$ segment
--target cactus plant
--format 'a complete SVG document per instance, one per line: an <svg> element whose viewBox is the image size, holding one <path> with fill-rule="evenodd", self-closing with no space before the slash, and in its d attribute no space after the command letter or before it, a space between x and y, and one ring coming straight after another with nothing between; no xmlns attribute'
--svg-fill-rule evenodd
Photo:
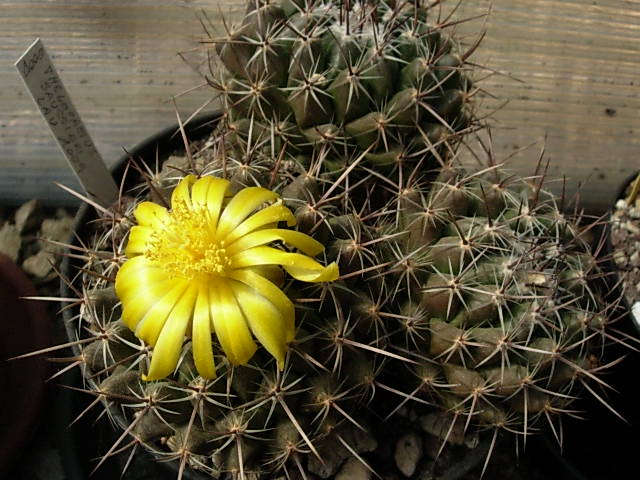
<svg viewBox="0 0 640 480"><path fill-rule="evenodd" d="M91 388L125 419L128 433L164 458L179 458L182 468L191 467L221 478L267 478L280 472L310 472L328 479L349 455L373 470L366 454L378 445L370 427L378 416L393 418L405 404L420 412L440 412L451 422L446 429L461 428L465 433L490 430L493 442L500 432L528 436L546 422L559 437L558 417L576 414L570 404L585 390L596 395L605 366L598 361L609 336L607 311L596 281L600 269L582 239L584 232L558 210L553 197L542 188L542 174L526 180L504 173L491 157L487 168L468 174L454 162L435 171L435 181L390 189L406 192L380 207L352 195L351 175L362 175L372 198L382 188L375 173L344 169L338 182L330 181L333 174L315 175L293 159L276 171L276 160L260 150L251 152L253 167L277 172L247 190L237 179L245 179L246 164L234 161L227 136L216 129L204 148L194 150L177 170L166 168L132 190L138 198L123 203L123 210L95 229L83 274L83 309L79 316L81 359ZM227 248L233 264L234 245L280 241L275 248L257 247L276 258L255 264L282 264L285 269L234 264L224 275L197 267L211 254L193 254L195 246L212 230L208 212L188 216L184 205L196 208L205 196L225 211L243 213L238 217L225 216L238 230ZM188 273L209 278L215 295L161 296ZM326 247L319 262L292 252L286 243L313 255ZM279 328L292 304L295 308L295 327ZM164 271L146 271L137 264L146 256ZM241 271L256 269L251 281L244 288L237 279ZM253 211L266 222L263 212L278 213L265 224L245 219ZM274 229L278 220L297 221L296 230ZM240 303L221 302L224 285ZM197 318L205 301L210 303L211 318ZM170 246L170 255L160 255L158 241ZM237 315L218 314L234 303ZM245 330L246 343L228 332ZM283 200L261 210L257 207L279 197ZM255 347L249 329L266 349ZM247 220L257 228L253 234L245 228ZM173 206L170 211L147 199ZM123 446L117 442L106 456ZM158 304L165 310L159 321ZM299 204L309 207L301 215Z"/></svg>
<svg viewBox="0 0 640 480"><path fill-rule="evenodd" d="M500 166L489 163L489 167L470 176L455 170L443 171L428 192L418 192L401 214L408 235L397 249L397 283L403 282L403 324L398 333L402 335L406 351L419 351L422 359L417 366L409 367L413 388L400 394L405 397L401 404L416 399L437 405L450 416L451 425L492 430L494 437L504 430L526 436L546 424L561 443L561 416L579 414L569 406L587 390L615 413L597 390L608 386L598 375L608 367L601 357L606 346L615 340L609 329L616 308L604 300L607 288L602 279L602 270L585 240L597 222L582 227L559 210L554 197L543 189L544 174L528 181L502 172Z"/></svg>
<svg viewBox="0 0 640 480"><path fill-rule="evenodd" d="M585 390L600 398L601 353L609 339L609 311L600 293L598 265L583 239L584 231L562 213L543 185L543 172L526 180L504 172L487 146L488 160L484 169L467 173L458 163L461 134L471 131L466 103L473 91L463 65L475 45L464 51L445 31L454 23L437 17L437 8L397 2L328 2L295 0L251 3L244 23L216 44L224 68L207 78L222 98L225 113L210 137L158 171L133 163L144 179L95 225L84 256L75 342L90 390L121 418L126 433L161 456L217 478L268 478L282 473L331 477L349 456L368 470L375 469L367 453L377 449L372 427L382 415L391 419L405 406L450 417L449 431L489 431L492 445L500 431L526 437L546 422L560 439L558 416L575 414L570 404ZM124 434L104 456L123 449Z"/></svg>

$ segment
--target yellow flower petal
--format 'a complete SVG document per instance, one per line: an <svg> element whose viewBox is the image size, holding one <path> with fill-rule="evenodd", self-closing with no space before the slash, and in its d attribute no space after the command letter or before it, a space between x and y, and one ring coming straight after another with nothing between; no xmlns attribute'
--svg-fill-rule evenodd
<svg viewBox="0 0 640 480"><path fill-rule="evenodd" d="M120 298L127 296L132 291L136 291L149 285L170 279L162 269L153 265L145 256L136 256L126 261L120 268L116 275L115 285L116 293Z"/></svg>
<svg viewBox="0 0 640 480"><path fill-rule="evenodd" d="M257 347L252 337L243 314L238 305L235 295L225 280L210 285L209 295L210 299L211 315L216 335L226 356L232 364L237 365L246 364L256 351Z"/></svg>
<svg viewBox="0 0 640 480"><path fill-rule="evenodd" d="M151 307L156 303L158 299L163 297L173 288L173 283L167 280L163 282L156 282L146 286L142 286L134 292L127 295L120 295L123 306L122 321L133 330Z"/></svg>
<svg viewBox="0 0 640 480"><path fill-rule="evenodd" d="M154 231L152 228L145 226L138 225L131 228L125 251L125 254L130 257L143 254L146 247L147 243Z"/></svg>
<svg viewBox="0 0 640 480"><path fill-rule="evenodd" d="M198 292L193 315L192 340L192 346L193 356L196 368L200 376L206 379L212 379L216 377L216 371L214 362L212 346L209 289L205 283L198 286Z"/></svg>
<svg viewBox="0 0 640 480"><path fill-rule="evenodd" d="M223 179L209 176L205 176L197 180L193 185L191 191L191 198L194 208L206 208L209 213L208 221L210 233L215 234L216 229L222 206L226 195L229 189L230 181Z"/></svg>
<svg viewBox="0 0 640 480"><path fill-rule="evenodd" d="M308 235L294 230L276 229L266 229L252 232L240 238L226 248L227 255L232 256L242 251L246 250L275 241L282 241L298 249L308 256L316 256L324 250L324 246L319 242Z"/></svg>
<svg viewBox="0 0 640 480"><path fill-rule="evenodd" d="M147 226L156 229L161 228L164 223L168 220L169 216L167 209L152 202L145 201L139 204L135 209L133 213L138 224L142 226Z"/></svg>
<svg viewBox="0 0 640 480"><path fill-rule="evenodd" d="M135 330L136 326L146 313L158 300L168 293L174 283L161 269L152 266L144 256L138 256L129 260L121 267L116 276L115 286L116 292L122 303L123 307L122 320L131 330Z"/></svg>
<svg viewBox="0 0 640 480"><path fill-rule="evenodd" d="M231 281L230 285L246 318L252 332L258 340L265 348L277 361L279 370L283 370L288 341L289 343L294 337L287 327L285 320L279 310L275 308L273 304L242 283Z"/></svg>
<svg viewBox="0 0 640 480"><path fill-rule="evenodd" d="M208 189L209 189L213 181L213 177L209 176L205 176L196 180L191 187L191 192L190 197L194 208L201 207L206 205Z"/></svg>
<svg viewBox="0 0 640 480"><path fill-rule="evenodd" d="M261 246L246 250L234 255L231 259L231 264L232 268L240 268L261 265L282 265L288 273L292 275L296 279L307 282L324 282L333 281L337 279L339 275L337 264L333 263L326 267L309 257L301 254L284 252L270 247Z"/></svg>
<svg viewBox="0 0 640 480"><path fill-rule="evenodd" d="M161 331L165 324L171 312L181 298L188 286L188 282L182 279L173 279L171 289L162 297L158 299L139 322L135 331L136 336L152 346L155 346Z"/></svg>
<svg viewBox="0 0 640 480"><path fill-rule="evenodd" d="M133 331L135 331L139 323L149 310L157 303L158 299L162 298L171 290L173 283L169 280L150 284L140 288L128 296L120 295L123 307L121 318L124 324Z"/></svg>
<svg viewBox="0 0 640 480"><path fill-rule="evenodd" d="M175 188L172 193L171 200L171 205L174 210L178 205L183 205L187 207L191 208L192 204L191 201L190 190L191 186L196 182L196 177L193 175L188 175L182 179Z"/></svg>
<svg viewBox="0 0 640 480"><path fill-rule="evenodd" d="M339 275L339 266L334 262L320 270L313 268L307 268L304 266L293 265L295 266L284 266L285 270L293 277L298 280L310 283L332 282L338 279Z"/></svg>
<svg viewBox="0 0 640 480"><path fill-rule="evenodd" d="M265 208L257 212L245 220L226 236L224 239L227 245L231 244L242 236L259 229L276 227L279 221L286 221L288 226L292 226L296 224L296 219L289 209L280 203L276 203Z"/></svg>
<svg viewBox="0 0 640 480"><path fill-rule="evenodd" d="M246 268L241 271L250 271L255 273L265 278L278 287L282 287L284 284L285 274L284 276L284 271L280 266L276 265L260 265Z"/></svg>
<svg viewBox="0 0 640 480"><path fill-rule="evenodd" d="M184 292L171 311L161 331L152 353L151 362L148 374L142 377L145 380L154 380L166 377L172 373L176 366L182 350L182 346L187 328L192 318L193 311L198 289L198 285L190 285Z"/></svg>
<svg viewBox="0 0 640 480"><path fill-rule="evenodd" d="M230 182L224 179L215 178L214 183L209 189L206 202L209 212L212 231L216 230L226 195L229 193Z"/></svg>
<svg viewBox="0 0 640 480"><path fill-rule="evenodd" d="M248 187L241 190L236 194L232 198L221 214L219 221L217 232L218 239L223 239L258 207L265 203L279 198L275 192L259 187Z"/></svg>
<svg viewBox="0 0 640 480"><path fill-rule="evenodd" d="M309 262L317 263L312 259L301 254L295 254L287 252L270 247L263 246L259 246L251 249L239 252L231 257L231 268L238 268L251 267L261 265L294 265L298 262L308 263Z"/></svg>
<svg viewBox="0 0 640 480"><path fill-rule="evenodd" d="M293 304L289 298L275 285L270 281L252 271L247 269L230 271L229 277L244 284L254 291L255 294L263 296L268 300L280 311L285 323L287 343L293 339L295 330L295 309Z"/></svg>

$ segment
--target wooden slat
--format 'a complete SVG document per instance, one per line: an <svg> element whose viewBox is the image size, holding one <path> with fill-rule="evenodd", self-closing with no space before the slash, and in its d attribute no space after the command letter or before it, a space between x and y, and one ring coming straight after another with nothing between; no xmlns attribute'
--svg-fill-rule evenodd
<svg viewBox="0 0 640 480"><path fill-rule="evenodd" d="M532 173L543 141L551 163L550 176L561 178L566 175L570 195L582 183L582 205L593 211L606 209L622 180L640 167L640 0L463 0L455 18L484 14L491 6L490 15L456 27L470 45L480 29L486 28L486 38L471 60L488 68L476 72L475 77L488 76L479 85L492 95L479 95L481 116L503 106L492 118L495 149L499 158L536 141L537 145L514 158L510 166L520 174ZM175 52L195 49L203 35L196 15L204 7L219 32L223 31L219 11L227 12L231 22L243 17L243 0L199 0L193 1L141 0L134 1L0 0L0 143L0 203L38 197L60 202L71 199L51 186L54 180L73 183L63 160L11 65L36 36L40 36L48 47L77 106L104 157L112 163L123 151L176 119L170 97L197 85L202 79L181 61ZM205 89L178 99L180 113L185 116L209 98L211 92ZM201 58L197 51L187 55L195 61ZM451 8L457 2L449 1L444 8ZM553 188L560 192L559 181Z"/></svg>
<svg viewBox="0 0 640 480"><path fill-rule="evenodd" d="M472 60L504 74L488 77L480 86L498 98L485 97L481 111L490 111L505 102L510 102L493 116L495 151L504 156L521 147L537 142L536 146L516 156L511 163L512 168L522 174L533 173L542 144L546 145L546 158L550 159L549 176L557 178L567 177L567 193L573 196L581 184L580 197L584 207L597 213L608 209L621 183L640 167L640 1L536 0L496 0L465 2L462 14L473 15L493 4L486 25L487 36ZM561 181L551 185L558 194L562 190Z"/></svg>

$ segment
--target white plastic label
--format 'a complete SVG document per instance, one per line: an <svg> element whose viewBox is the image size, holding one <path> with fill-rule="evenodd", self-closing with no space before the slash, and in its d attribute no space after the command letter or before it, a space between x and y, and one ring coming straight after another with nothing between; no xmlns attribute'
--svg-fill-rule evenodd
<svg viewBox="0 0 640 480"><path fill-rule="evenodd" d="M42 115L47 123L74 173L90 198L106 208L118 200L118 188L88 133L69 96L41 40L37 39L17 61L15 65Z"/></svg>

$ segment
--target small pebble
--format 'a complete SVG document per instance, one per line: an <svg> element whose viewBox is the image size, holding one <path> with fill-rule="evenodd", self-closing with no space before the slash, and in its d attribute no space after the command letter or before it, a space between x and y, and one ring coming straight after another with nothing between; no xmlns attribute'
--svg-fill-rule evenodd
<svg viewBox="0 0 640 480"><path fill-rule="evenodd" d="M344 464L340 470L335 477L335 480L370 480L372 476L371 471L361 462L357 458L351 457Z"/></svg>
<svg viewBox="0 0 640 480"><path fill-rule="evenodd" d="M75 215L71 215L67 209L61 207L57 207L55 211L55 217L59 219L73 218L74 216Z"/></svg>
<svg viewBox="0 0 640 480"><path fill-rule="evenodd" d="M618 273L621 277L624 294L630 304L640 299L640 216L639 199L635 200L634 205L628 205L624 198L617 201L612 215L611 228L611 240L613 247L613 259L618 269Z"/></svg>
<svg viewBox="0 0 640 480"><path fill-rule="evenodd" d="M22 267L25 272L37 278L41 279L47 277L52 270L56 262L56 259L54 254L45 250L41 250L37 253L29 257L23 262Z"/></svg>
<svg viewBox="0 0 640 480"><path fill-rule="evenodd" d="M613 255L613 258L616 264L619 268L623 268L626 267L627 263L627 258L624 251L615 251Z"/></svg>
<svg viewBox="0 0 640 480"><path fill-rule="evenodd" d="M625 222L625 226L628 232L633 233L631 234L636 234L640 233L640 227L633 221L628 221L630 222Z"/></svg>
<svg viewBox="0 0 640 480"><path fill-rule="evenodd" d="M422 457L423 451L422 439L416 432L409 432L398 439L394 454L394 459L397 467L405 477L411 477L415 472L418 463Z"/></svg>
<svg viewBox="0 0 640 480"><path fill-rule="evenodd" d="M465 438L464 425L459 420L454 423L453 427L451 427L452 415L431 413L420 417L420 425L425 432L442 440L445 440L454 445L463 445Z"/></svg>
<svg viewBox="0 0 640 480"><path fill-rule="evenodd" d="M40 205L37 199L32 199L20 206L16 211L14 215L15 224L18 231L21 233L38 230L37 229L42 220L42 216L40 210Z"/></svg>
<svg viewBox="0 0 640 480"><path fill-rule="evenodd" d="M312 455L308 458L307 465L307 470L322 479L327 479L335 475L346 457L346 456L350 454L341 448L320 448L320 452L321 461L317 456Z"/></svg>
<svg viewBox="0 0 640 480"><path fill-rule="evenodd" d="M0 253L3 253L9 257L12 261L16 262L19 256L21 245L21 239L20 234L16 226L8 223L5 223L0 230Z"/></svg>
<svg viewBox="0 0 640 480"><path fill-rule="evenodd" d="M74 219L70 217L64 217L66 218L55 219L51 218L45 219L42 223L39 234L42 239L41 246L42 248L55 253L61 253L64 249L64 247L50 243L51 241L56 242L67 243L71 237Z"/></svg>

